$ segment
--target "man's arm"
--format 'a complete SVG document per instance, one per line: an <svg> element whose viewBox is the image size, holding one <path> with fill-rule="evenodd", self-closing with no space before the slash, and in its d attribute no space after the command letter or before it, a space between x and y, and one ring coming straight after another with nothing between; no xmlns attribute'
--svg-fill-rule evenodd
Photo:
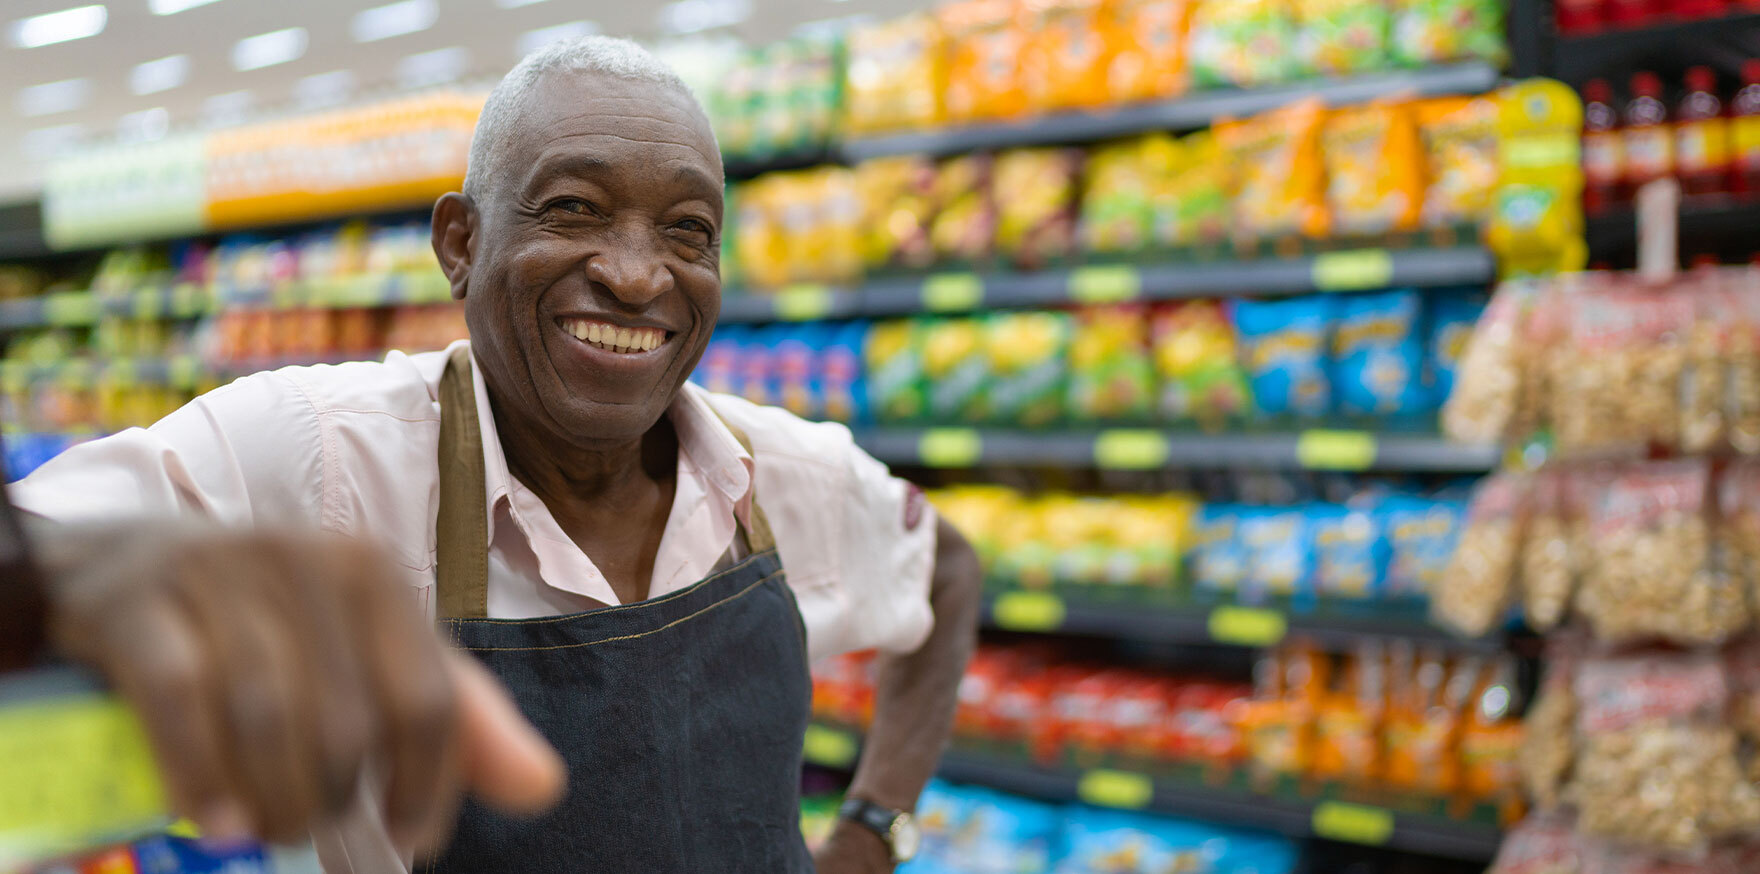
<svg viewBox="0 0 1760 874"><path fill-rule="evenodd" d="M926 783L933 774L951 730L959 683L976 642L976 627L981 606L982 572L976 553L957 530L943 519L938 521L935 562L931 578L930 600L935 623L929 636L916 651L902 655L883 655L877 662L876 712L849 794L890 809L911 810ZM889 852L878 836L864 827L841 820L820 855L821 874L891 870Z"/></svg>

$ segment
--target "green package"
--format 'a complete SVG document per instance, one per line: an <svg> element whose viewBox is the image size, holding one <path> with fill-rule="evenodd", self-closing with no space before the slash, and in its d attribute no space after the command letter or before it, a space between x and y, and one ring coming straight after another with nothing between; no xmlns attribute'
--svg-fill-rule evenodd
<svg viewBox="0 0 1760 874"><path fill-rule="evenodd" d="M1029 427L1041 427L1057 421L1063 414L1067 372L1066 359L1071 333L1070 317L1064 313L1030 312L992 315L986 322L985 347L992 376L987 406L992 421Z"/></svg>

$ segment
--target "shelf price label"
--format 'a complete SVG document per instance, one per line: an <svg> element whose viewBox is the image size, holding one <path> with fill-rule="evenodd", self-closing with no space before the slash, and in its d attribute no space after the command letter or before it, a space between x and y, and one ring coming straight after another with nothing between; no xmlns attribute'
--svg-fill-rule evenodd
<svg viewBox="0 0 1760 874"><path fill-rule="evenodd" d="M1147 807L1153 798L1153 783L1148 777L1137 773L1105 769L1095 769L1082 774L1077 786L1077 795L1082 801L1099 806L1127 809L1141 809Z"/></svg>
<svg viewBox="0 0 1760 874"><path fill-rule="evenodd" d="M1159 432L1146 429L1114 429L1101 432L1096 439L1094 447L1095 464L1102 469L1129 470L1150 470L1164 467L1170 454L1170 445L1167 437Z"/></svg>
<svg viewBox="0 0 1760 874"><path fill-rule="evenodd" d="M1315 835L1330 840L1376 846L1385 845L1393 835L1395 824L1392 812L1382 807L1328 800L1316 805L1312 815L1312 828Z"/></svg>
<svg viewBox="0 0 1760 874"><path fill-rule="evenodd" d="M847 768L855 763L859 744L856 738L848 732L810 723L805 732L803 748L803 760L817 765L834 768Z"/></svg>
<svg viewBox="0 0 1760 874"><path fill-rule="evenodd" d="M967 428L933 428L925 431L919 439L918 454L924 465L935 468L956 468L969 467L977 463L982 454L982 440L977 431Z"/></svg>
<svg viewBox="0 0 1760 874"><path fill-rule="evenodd" d="M981 278L974 273L966 272L936 273L925 279L922 288L923 307L930 312L948 312L967 311L977 308L982 302L984 290Z"/></svg>
<svg viewBox="0 0 1760 874"><path fill-rule="evenodd" d="M67 292L45 296L43 304L43 320L51 325L61 326L89 324L97 319L100 308L98 300L91 292Z"/></svg>
<svg viewBox="0 0 1760 874"><path fill-rule="evenodd" d="M1065 615L1065 606L1060 598L1050 593L1034 591L1013 591L999 595L993 603L991 612L994 624L1003 630L1024 631L1053 631L1061 626Z"/></svg>
<svg viewBox="0 0 1760 874"><path fill-rule="evenodd" d="M1369 432L1323 429L1312 429L1299 434L1296 449L1297 463L1308 470L1361 471L1370 469L1377 456L1377 442L1375 436Z"/></svg>
<svg viewBox="0 0 1760 874"><path fill-rule="evenodd" d="M1212 611L1207 622L1207 628L1212 641L1223 644L1252 647L1271 647L1282 641L1287 632L1287 619L1282 613L1275 610L1230 605L1219 607Z"/></svg>
<svg viewBox="0 0 1760 874"><path fill-rule="evenodd" d="M1136 267L1127 265L1102 265L1077 268L1069 275L1069 295L1077 302L1088 304L1118 303L1135 299L1141 295L1141 276Z"/></svg>
<svg viewBox="0 0 1760 874"><path fill-rule="evenodd" d="M813 284L798 284L784 287L775 297L775 308L778 318L785 321L809 321L824 318L831 310L833 295L828 286Z"/></svg>
<svg viewBox="0 0 1760 874"><path fill-rule="evenodd" d="M1385 288L1391 284L1393 276L1393 261L1390 251L1383 249L1365 249L1326 253L1316 256L1312 269L1312 282L1317 291L1347 291Z"/></svg>

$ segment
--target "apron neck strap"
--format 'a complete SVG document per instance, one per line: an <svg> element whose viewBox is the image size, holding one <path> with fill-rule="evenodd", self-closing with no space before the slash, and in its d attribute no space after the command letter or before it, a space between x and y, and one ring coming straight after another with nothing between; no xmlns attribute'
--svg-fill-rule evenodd
<svg viewBox="0 0 1760 874"><path fill-rule="evenodd" d="M440 381L439 504L436 528L437 544L436 607L439 618L462 619L487 618L488 529L484 451L473 383L471 353L467 347L459 347L449 357ZM749 498L749 524L736 520L739 535L745 539L749 555L775 548L773 532L755 497L755 483ZM751 443L743 431L720 419L748 454L752 454Z"/></svg>

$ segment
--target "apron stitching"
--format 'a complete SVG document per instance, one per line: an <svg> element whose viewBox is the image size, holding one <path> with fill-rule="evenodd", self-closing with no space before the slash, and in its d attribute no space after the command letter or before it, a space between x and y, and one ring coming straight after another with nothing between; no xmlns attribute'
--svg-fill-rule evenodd
<svg viewBox="0 0 1760 874"><path fill-rule="evenodd" d="M517 619L473 617L451 617L442 619L456 628L466 623L516 623L524 625L540 625L572 620L587 615L598 615L616 612L622 612L661 605L691 593L737 571L743 570L757 559L774 550L766 550L749 556L731 567L716 573L680 590L655 598L628 604L614 605L558 616Z"/></svg>
<svg viewBox="0 0 1760 874"><path fill-rule="evenodd" d="M736 600L769 582L783 576L783 572L779 571L755 582L739 592L655 629L593 641L548 646L526 647L464 647L467 651L476 652L520 651L547 651L588 647L605 643L625 641L647 637L667 630L696 618L718 607Z"/></svg>

